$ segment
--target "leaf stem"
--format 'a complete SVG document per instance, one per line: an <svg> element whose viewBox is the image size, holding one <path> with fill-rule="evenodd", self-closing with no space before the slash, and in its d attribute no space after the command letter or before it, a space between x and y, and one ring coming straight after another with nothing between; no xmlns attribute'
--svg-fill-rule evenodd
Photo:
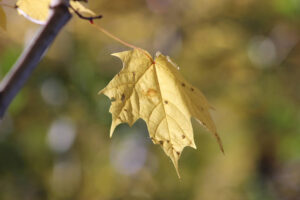
<svg viewBox="0 0 300 200"><path fill-rule="evenodd" d="M93 24L95 28L109 37L114 40L130 48L136 49L140 49L141 48L137 47L136 46L126 42L122 40L116 36L109 32L105 29L100 26L101 25Z"/></svg>
<svg viewBox="0 0 300 200"><path fill-rule="evenodd" d="M101 25L95 24L92 23L93 26L98 30L103 33L107 36L116 41L124 45L125 46L126 46L133 49L137 49L141 51L151 60L153 64L155 63L153 59L145 50L134 45L124 41L108 31L100 26Z"/></svg>

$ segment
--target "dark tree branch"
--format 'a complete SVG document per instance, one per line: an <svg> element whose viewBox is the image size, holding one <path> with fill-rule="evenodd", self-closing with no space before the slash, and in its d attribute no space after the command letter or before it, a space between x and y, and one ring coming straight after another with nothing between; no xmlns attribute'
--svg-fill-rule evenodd
<svg viewBox="0 0 300 200"><path fill-rule="evenodd" d="M25 48L23 52L15 64L9 72L3 79L0 84L0 119L3 117L7 109L11 102L23 86L32 73L35 68L42 58L49 47L53 42L57 35L60 31L66 24L71 18L71 15L68 8L68 4L69 0L52 0L53 5L51 9L50 17L46 25L42 27L30 44Z"/></svg>

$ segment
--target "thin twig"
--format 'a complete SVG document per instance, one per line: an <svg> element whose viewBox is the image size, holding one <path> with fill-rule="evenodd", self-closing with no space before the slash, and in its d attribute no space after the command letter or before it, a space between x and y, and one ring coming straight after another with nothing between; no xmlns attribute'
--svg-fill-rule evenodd
<svg viewBox="0 0 300 200"><path fill-rule="evenodd" d="M89 20L92 24L93 22L93 20L102 18L104 16L101 15L88 17L84 16L77 10L73 7L72 8L71 3L69 6L75 13L79 18L86 20Z"/></svg>
<svg viewBox="0 0 300 200"><path fill-rule="evenodd" d="M30 44L23 52L15 64L9 72L0 83L0 118L4 118L3 117L6 111L11 102L23 86L34 70L44 55L46 51L53 42L59 32L72 17L66 4L66 0L55 0L56 4L51 10L50 17L46 25L42 27Z"/></svg>

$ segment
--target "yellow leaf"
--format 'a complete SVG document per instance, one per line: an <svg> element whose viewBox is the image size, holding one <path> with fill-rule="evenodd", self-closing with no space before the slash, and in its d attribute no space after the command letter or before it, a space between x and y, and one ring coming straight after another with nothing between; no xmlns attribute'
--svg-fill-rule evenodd
<svg viewBox="0 0 300 200"><path fill-rule="evenodd" d="M154 61L149 53L143 50L135 49L135 50L112 54L121 59L123 63L123 68L110 82L104 89L99 92L104 94L110 98L111 102L110 112L112 113L112 123L110 133L111 137L117 125L127 122L130 126L134 124L137 119L141 118L146 122L150 136L154 144L160 144L165 152L171 159L179 176L178 169L178 160L184 148L188 146L196 148L194 141L192 125L191 124L191 117L194 117L201 124L214 134L223 152L223 148L220 139L216 131L216 128L209 112L210 106L202 93L186 81L180 74L177 66L167 57L158 52Z"/></svg>
<svg viewBox="0 0 300 200"><path fill-rule="evenodd" d="M40 24L45 24L46 21L48 17L49 13L50 1L52 0L18 0L17 3L16 2L18 12L26 18L35 23Z"/></svg>
<svg viewBox="0 0 300 200"><path fill-rule="evenodd" d="M18 12L26 18L35 23L40 24L45 24L47 19L48 19L50 6L51 0L18 0L16 4ZM90 16L95 16L94 12L84 7L83 5L76 1L70 1L70 5L79 12L83 14L87 14Z"/></svg>
<svg viewBox="0 0 300 200"><path fill-rule="evenodd" d="M77 1L70 1L71 6L80 13L82 14L86 14L88 18L89 17L92 16L96 16L96 14L92 11L89 9L88 9L82 5L82 4Z"/></svg>
<svg viewBox="0 0 300 200"><path fill-rule="evenodd" d="M0 27L3 27L1 28L6 29L6 16L4 11L2 7L0 5ZM1 0L0 1L1 3Z"/></svg>

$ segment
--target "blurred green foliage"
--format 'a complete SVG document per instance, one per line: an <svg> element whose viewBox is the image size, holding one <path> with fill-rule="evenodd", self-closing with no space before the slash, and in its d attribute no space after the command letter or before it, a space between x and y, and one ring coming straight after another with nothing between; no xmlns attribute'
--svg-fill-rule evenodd
<svg viewBox="0 0 300 200"><path fill-rule="evenodd" d="M26 199L34 200L41 199L163 199L256 200L279 199L294 200L300 198L300 44L300 0L294 0L230 0L224 1L188 0L184 1L166 0L102 0L94 1L90 0L89 5L95 12L103 14L104 18L96 22L124 40L148 50L153 54L158 51L171 56L174 61L179 64L182 74L192 83L201 89L215 108L212 113L224 143L226 156L222 155L213 137L197 123L193 123L195 139L198 149L185 148L179 163L182 180L178 180L171 162L157 145L153 145L149 138L145 123L141 120L130 129L126 124L118 127L112 139L108 138L111 117L108 111L110 102L106 97L96 95L121 68L121 62L109 54L127 49L96 30L86 22L74 17L59 36L21 92L14 101L0 126L0 198L5 200ZM0 76L2 79L39 27L25 20L13 10L5 9L8 20L7 31L0 30ZM2 1L8 3L13 1Z"/></svg>

